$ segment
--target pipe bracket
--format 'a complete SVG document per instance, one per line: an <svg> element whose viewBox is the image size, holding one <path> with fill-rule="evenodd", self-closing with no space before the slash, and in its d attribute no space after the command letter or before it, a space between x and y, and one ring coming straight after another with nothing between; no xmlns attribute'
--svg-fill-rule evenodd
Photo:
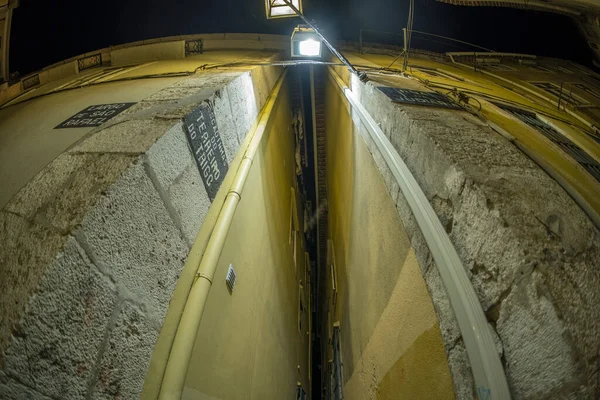
<svg viewBox="0 0 600 400"><path fill-rule="evenodd" d="M197 273L196 276L196 278L203 278L210 282L211 286L212 284L212 277L210 277L207 275L203 273Z"/></svg>

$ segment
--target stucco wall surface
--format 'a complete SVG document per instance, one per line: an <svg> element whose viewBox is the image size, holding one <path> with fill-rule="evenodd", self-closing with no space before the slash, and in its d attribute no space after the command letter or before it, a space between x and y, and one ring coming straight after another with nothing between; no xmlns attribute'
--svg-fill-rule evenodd
<svg viewBox="0 0 600 400"><path fill-rule="evenodd" d="M600 390L598 383L600 344L599 332L600 274L597 267L600 256L600 234L586 215L561 187L536 164L483 122L465 112L399 104L395 104L375 87L381 85L428 90L415 81L391 78L375 79L365 85L353 79L351 87L369 113L379 124L418 181L443 223L467 270L494 334L513 397L520 399L556 398L597 398ZM377 149L371 143L370 148L383 175L390 194L395 200L434 302L451 368L456 391L460 398L473 397L472 380L463 344L436 267L408 206Z"/></svg>
<svg viewBox="0 0 600 400"><path fill-rule="evenodd" d="M282 70L272 67L199 72L158 91L85 136L67 151L61 154L19 191L0 212L0 268L3 278L0 284L0 397L10 399L31 398L132 398L140 395L153 350L184 262L211 204L186 140L181 119L204 101L213 108L229 164L235 157L245 136Z"/></svg>

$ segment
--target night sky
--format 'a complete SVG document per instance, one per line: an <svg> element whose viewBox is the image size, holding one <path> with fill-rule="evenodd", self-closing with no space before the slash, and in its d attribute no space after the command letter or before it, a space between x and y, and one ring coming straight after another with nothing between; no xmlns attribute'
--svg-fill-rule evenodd
<svg viewBox="0 0 600 400"><path fill-rule="evenodd" d="M222 32L240 32L290 34L294 26L302 22L298 19L265 20L264 0L128 0L83 1L79 0L62 0L48 1L22 0L13 17L11 44L11 72L18 71L23 75L48 65L82 53L113 45L145 39L182 34ZM414 29L451 37L499 51L535 54L570 59L589 66L593 56L575 23L570 18L554 14L505 8L452 6L432 0L415 0ZM314 18L329 39L358 40L359 28L401 33L406 24L409 0L305 0L304 11L308 18ZM436 51L465 51L473 48L457 47L450 42L414 34L412 47ZM364 40L401 44L401 37L370 34Z"/></svg>

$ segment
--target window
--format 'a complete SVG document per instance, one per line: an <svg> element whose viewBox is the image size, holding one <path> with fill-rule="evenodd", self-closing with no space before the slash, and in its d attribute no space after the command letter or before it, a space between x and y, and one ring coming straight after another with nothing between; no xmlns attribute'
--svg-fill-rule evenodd
<svg viewBox="0 0 600 400"><path fill-rule="evenodd" d="M290 229L289 242L292 252L294 264L296 268L297 252L298 230L298 222L295 192L294 188L291 188L290 214Z"/></svg>
<svg viewBox="0 0 600 400"><path fill-rule="evenodd" d="M579 83L571 83L572 86L576 87L582 91L583 91L597 98L598 99L600 99L600 94L595 90L586 85Z"/></svg>
<svg viewBox="0 0 600 400"><path fill-rule="evenodd" d="M304 283L310 290L310 266L309 253L307 252L305 252L305 260L304 279Z"/></svg>
<svg viewBox="0 0 600 400"><path fill-rule="evenodd" d="M582 73L586 74L587 75L594 75L594 72L586 67L579 64L573 63L571 63L570 66Z"/></svg>
<svg viewBox="0 0 600 400"><path fill-rule="evenodd" d="M578 146L551 126L538 118L536 114L523 110L511 107L506 105L496 104L500 108L508 112L520 120L541 133L547 138L560 147L566 153L576 161L600 183L600 164L598 163Z"/></svg>
<svg viewBox="0 0 600 400"><path fill-rule="evenodd" d="M334 248L332 240L328 240L328 257L330 278L331 300L332 312L336 313L335 312L335 308L337 299L338 286L337 279L337 272L336 268Z"/></svg>
<svg viewBox="0 0 600 400"><path fill-rule="evenodd" d="M512 87L511 86L500 83L497 84L505 89L506 89L523 97L532 102L537 104L541 104L542 100L538 97L518 88Z"/></svg>
<svg viewBox="0 0 600 400"><path fill-rule="evenodd" d="M307 396L306 392L304 390L300 384L298 384L296 395L296 400L306 400Z"/></svg>
<svg viewBox="0 0 600 400"><path fill-rule="evenodd" d="M331 400L333 391L333 381L332 377L333 373L333 360L328 360L327 366L326 381L325 387L326 387L325 399L327 400Z"/></svg>
<svg viewBox="0 0 600 400"><path fill-rule="evenodd" d="M554 68L559 72L565 73L567 74L571 74L574 73L570 70L561 66L555 66Z"/></svg>
<svg viewBox="0 0 600 400"><path fill-rule="evenodd" d="M600 88L600 79L597 77L592 75L588 75L583 78L584 81L592 83L593 85L599 88Z"/></svg>
<svg viewBox="0 0 600 400"><path fill-rule="evenodd" d="M303 321L305 313L305 307L303 298L304 296L303 285L299 285L299 292L298 299L299 297L298 306L298 328L299 332L303 333Z"/></svg>
<svg viewBox="0 0 600 400"><path fill-rule="evenodd" d="M575 105L587 104L587 101L581 97L573 93L572 94L572 90L568 90L564 85L562 87L556 84L548 82L529 82L533 85L553 95L562 100L566 101Z"/></svg>
<svg viewBox="0 0 600 400"><path fill-rule="evenodd" d="M60 91L61 90L70 89L105 81L119 75L123 71L127 71L129 68L120 68L109 68L87 74L83 74L77 79L68 82L53 89L52 92Z"/></svg>
<svg viewBox="0 0 600 400"><path fill-rule="evenodd" d="M512 67L502 64L485 64L481 66L484 70L485 69L492 71L516 71L516 69Z"/></svg>
<svg viewBox="0 0 600 400"><path fill-rule="evenodd" d="M464 79L458 77L445 72L434 69L420 67L416 68L412 68L427 75L435 77L443 78L456 81L464 81Z"/></svg>
<svg viewBox="0 0 600 400"><path fill-rule="evenodd" d="M333 399L336 400L343 400L342 393L342 368L341 355L340 334L340 330L339 323L336 323L333 329L333 338L332 342L333 350L333 385L332 383Z"/></svg>
<svg viewBox="0 0 600 400"><path fill-rule="evenodd" d="M335 265L336 264L332 262L330 265L331 280L332 300L332 309L335 310L336 303L337 299L337 276Z"/></svg>
<svg viewBox="0 0 600 400"><path fill-rule="evenodd" d="M552 71L544 67L542 67L538 65L531 65L530 64L529 69L541 72L552 72Z"/></svg>

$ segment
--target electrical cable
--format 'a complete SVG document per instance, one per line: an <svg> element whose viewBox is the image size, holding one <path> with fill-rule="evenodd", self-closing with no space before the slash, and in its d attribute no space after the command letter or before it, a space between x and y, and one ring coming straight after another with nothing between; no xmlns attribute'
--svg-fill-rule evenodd
<svg viewBox="0 0 600 400"><path fill-rule="evenodd" d="M584 127L583 127L552 113L541 110L533 107L509 100L503 97L497 96L490 94L469 90L461 89L461 92L473 95L477 95L495 100L545 116L564 123L581 131L595 138L596 136ZM443 94L447 95L455 91L459 91L458 87L450 85L446 85L434 83L414 75L409 75L410 78L416 79L432 90L439 89L448 89L449 86L453 89ZM382 72L388 72L389 75L402 76L407 76L396 69L380 68L374 68L366 66L358 65L356 66L365 70L370 70ZM469 97L478 102L480 105L478 112L482 109L482 104L475 97Z"/></svg>
<svg viewBox="0 0 600 400"><path fill-rule="evenodd" d="M410 47L410 33L412 29L412 23L414 16L414 0L410 0L409 7L409 11L407 21L407 28L404 30L405 44L403 51L397 56L387 68L390 69L400 57L404 56L403 71L405 70L408 63L408 50Z"/></svg>
<svg viewBox="0 0 600 400"><path fill-rule="evenodd" d="M497 52L494 50L490 49L470 43L449 37L448 37L441 35L424 32L422 31L412 30L413 33L417 33L419 34L437 37L465 44L484 50L488 52Z"/></svg>
<svg viewBox="0 0 600 400"><path fill-rule="evenodd" d="M292 60L288 61L268 62L235 62L211 65L207 64L203 64L197 67L192 71L185 71L169 72L157 74L152 74L129 77L119 78L97 82L86 83L74 86L66 87L62 89L50 91L7 106L7 104L14 101L29 92L20 93L20 95L7 101L0 105L0 109L23 103L35 99L58 93L99 85L120 82L148 79L155 79L175 77L185 77L193 75L201 71L211 70L220 68L241 67L264 66L281 66L285 67L303 65L316 65L339 66L345 66L345 64L337 62L331 62L315 60Z"/></svg>
<svg viewBox="0 0 600 400"><path fill-rule="evenodd" d="M353 73L358 76L360 80L364 82L368 80L367 75L358 71L346 58L346 57L337 50L333 46L307 18L292 4L291 0L283 0L286 4L289 7L320 37L322 41L337 58Z"/></svg>

